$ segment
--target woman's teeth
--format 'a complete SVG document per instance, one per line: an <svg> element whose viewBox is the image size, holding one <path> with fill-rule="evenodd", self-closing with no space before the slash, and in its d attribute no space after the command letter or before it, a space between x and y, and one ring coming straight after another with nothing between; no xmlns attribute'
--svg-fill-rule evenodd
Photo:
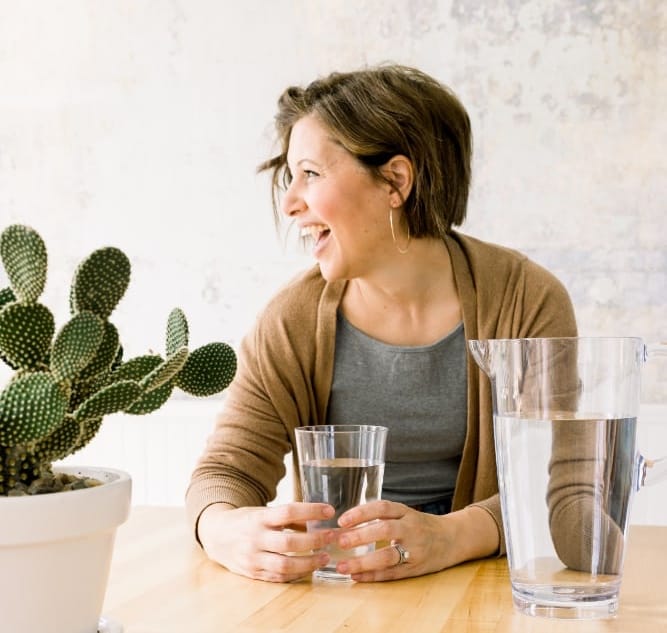
<svg viewBox="0 0 667 633"><path fill-rule="evenodd" d="M316 241L318 240L322 233L329 230L328 226L324 225L309 225L301 228L300 235L302 237L309 237Z"/></svg>

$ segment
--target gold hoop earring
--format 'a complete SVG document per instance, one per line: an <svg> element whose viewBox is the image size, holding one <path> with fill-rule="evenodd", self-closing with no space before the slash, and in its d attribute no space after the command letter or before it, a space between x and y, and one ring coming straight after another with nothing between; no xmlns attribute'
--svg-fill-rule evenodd
<svg viewBox="0 0 667 633"><path fill-rule="evenodd" d="M393 209L394 208L390 207L389 216L389 220L392 238L395 246L398 252L405 255L408 251L411 238L409 223L407 230L407 238L406 245L404 249L399 246L396 238L393 221Z"/></svg>

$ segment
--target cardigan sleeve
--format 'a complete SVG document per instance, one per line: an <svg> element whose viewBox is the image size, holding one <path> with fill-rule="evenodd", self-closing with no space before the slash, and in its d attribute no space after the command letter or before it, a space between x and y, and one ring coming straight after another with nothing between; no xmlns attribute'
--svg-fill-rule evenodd
<svg viewBox="0 0 667 633"><path fill-rule="evenodd" d="M186 495L186 509L190 523L196 528L199 517L207 506L221 502L237 507L264 505L275 498L278 483L285 474L285 455L292 449L295 427L308 423L316 417L317 401L313 379L315 356L315 334L318 324L318 310L323 284L318 274L311 271L296 278L272 299L260 315L252 331L244 337L240 347L237 374L227 392L222 408L204 451L194 469Z"/></svg>
<svg viewBox="0 0 667 633"><path fill-rule="evenodd" d="M189 521L196 528L199 517L205 508L212 504L222 502L236 507L264 505L275 496L278 483L285 473L284 456L290 449L287 432L269 396L269 391L263 380L260 358L267 364L266 353L261 351L258 342L260 335L257 328L244 338L240 348L237 374L225 397L213 430L191 476L191 481L186 493L186 509Z"/></svg>

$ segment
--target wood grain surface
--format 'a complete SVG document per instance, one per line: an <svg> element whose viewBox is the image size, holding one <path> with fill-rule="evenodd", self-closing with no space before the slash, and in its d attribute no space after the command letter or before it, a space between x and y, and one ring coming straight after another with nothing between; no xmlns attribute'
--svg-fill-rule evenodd
<svg viewBox="0 0 667 633"><path fill-rule="evenodd" d="M181 508L134 507L128 522L119 528L103 615L121 624L125 633L515 633L650 633L667 631L667 526L635 526L631 527L618 616L612 620L574 621L524 616L513 609L506 559L484 559L427 576L393 582L336 586L314 584L308 579L286 585L241 578L207 559L193 542Z"/></svg>

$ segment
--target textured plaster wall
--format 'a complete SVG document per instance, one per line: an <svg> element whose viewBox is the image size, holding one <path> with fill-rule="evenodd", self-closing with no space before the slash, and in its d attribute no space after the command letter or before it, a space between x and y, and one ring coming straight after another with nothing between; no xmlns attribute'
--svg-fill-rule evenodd
<svg viewBox="0 0 667 633"><path fill-rule="evenodd" d="M523 250L556 273L571 291L583 335L639 335L649 342L666 339L667 245L664 201L667 196L667 18L663 0L434 1L430 0L304 0L186 1L0 0L0 224L27 222L42 232L50 251L51 269L45 300L63 320L67 309L66 285L77 262L95 247L112 243L124 249L134 262L134 280L114 317L131 355L160 347L165 317L173 305L182 305L190 317L193 343L222 338L236 346L260 307L281 284L311 261L296 248L294 235L277 238L272 224L267 177L255 175L255 166L271 152L271 124L276 99L286 84L306 82L320 74L388 60L419 66L452 86L469 109L475 134L474 185L465 232ZM656 357L645 368L645 402L664 402L667 362Z"/></svg>

